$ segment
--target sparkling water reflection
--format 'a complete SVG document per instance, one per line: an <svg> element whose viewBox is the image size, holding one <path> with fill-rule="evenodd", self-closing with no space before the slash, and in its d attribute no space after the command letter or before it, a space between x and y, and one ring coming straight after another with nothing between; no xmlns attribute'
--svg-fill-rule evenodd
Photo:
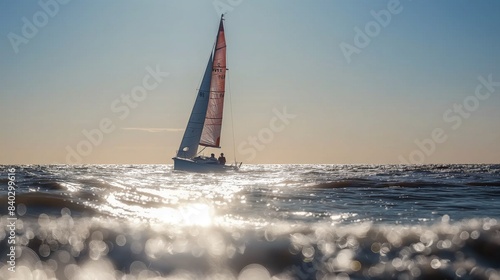
<svg viewBox="0 0 500 280"><path fill-rule="evenodd" d="M6 246L1 247L0 277L7 279L453 279L500 279L500 203L500 165L432 165L428 166L326 165L264 165L248 166L240 172L224 174L195 174L172 171L171 166L157 165L89 165L85 166L16 166L19 187L16 199L18 220L17 225L16 270L14 274L7 270ZM8 234L6 212L2 212L0 239L4 245ZM5 201L6 192L0 191Z"/></svg>

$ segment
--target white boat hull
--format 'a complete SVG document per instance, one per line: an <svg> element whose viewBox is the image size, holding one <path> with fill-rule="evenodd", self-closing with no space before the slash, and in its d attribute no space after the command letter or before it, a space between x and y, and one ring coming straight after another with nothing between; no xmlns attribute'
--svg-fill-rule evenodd
<svg viewBox="0 0 500 280"><path fill-rule="evenodd" d="M230 166L218 164L217 162L209 162L205 160L200 160L198 161L193 159L189 159L177 157L174 157L174 170L182 171L195 172L207 173L208 172L224 172L228 170L235 170L239 169L235 166L231 165Z"/></svg>

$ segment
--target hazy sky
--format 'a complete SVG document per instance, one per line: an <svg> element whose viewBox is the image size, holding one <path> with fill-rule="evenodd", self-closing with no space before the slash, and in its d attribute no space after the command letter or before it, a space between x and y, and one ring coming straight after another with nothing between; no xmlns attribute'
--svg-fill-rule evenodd
<svg viewBox="0 0 500 280"><path fill-rule="evenodd" d="M495 0L390 1L218 0L157 0L141 1L119 0L60 0L22 1L0 0L0 164L27 163L171 163L182 137L214 41L221 9L226 9L226 32L230 89L226 99L231 95L234 120L234 148L232 136L230 106L225 106L222 149L230 162L235 154L239 161L252 163L500 163L500 2Z"/></svg>

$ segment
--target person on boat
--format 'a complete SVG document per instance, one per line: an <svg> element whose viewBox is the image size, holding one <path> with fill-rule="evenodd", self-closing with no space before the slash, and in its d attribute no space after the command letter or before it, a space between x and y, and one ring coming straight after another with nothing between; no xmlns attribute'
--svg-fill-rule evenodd
<svg viewBox="0 0 500 280"><path fill-rule="evenodd" d="M226 158L225 158L223 153L221 153L219 158L218 159L219 164L224 165L225 165L226 161Z"/></svg>
<svg viewBox="0 0 500 280"><path fill-rule="evenodd" d="M217 162L217 158L216 160L215 155L214 153L211 153L211 158L210 156L209 161L213 162Z"/></svg>

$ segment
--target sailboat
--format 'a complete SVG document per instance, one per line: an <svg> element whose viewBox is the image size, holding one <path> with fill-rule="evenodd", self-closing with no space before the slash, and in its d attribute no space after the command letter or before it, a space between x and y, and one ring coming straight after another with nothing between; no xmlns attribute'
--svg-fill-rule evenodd
<svg viewBox="0 0 500 280"><path fill-rule="evenodd" d="M239 168L236 163L233 165L227 165L219 163L216 159L203 156L198 156L198 146L202 147L221 148L220 144L225 90L226 70L226 45L223 21L224 19L222 14L220 22L215 44L211 52L193 108L177 154L174 158L174 170L178 170L196 172L218 172L230 169L234 170Z"/></svg>

